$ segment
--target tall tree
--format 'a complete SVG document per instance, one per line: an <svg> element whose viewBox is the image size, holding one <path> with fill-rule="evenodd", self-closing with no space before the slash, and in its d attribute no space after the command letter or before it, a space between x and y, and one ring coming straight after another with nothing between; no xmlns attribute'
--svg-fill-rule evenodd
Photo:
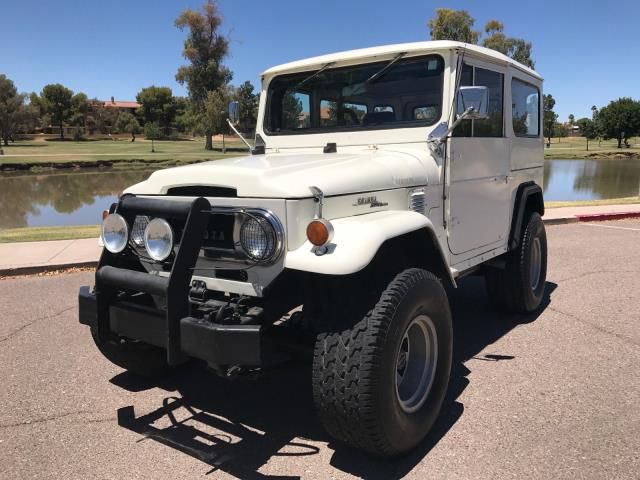
<svg viewBox="0 0 640 480"><path fill-rule="evenodd" d="M435 18L429 20L427 25L429 27L432 40L451 40L474 44L477 44L480 34L481 33L472 29L475 21L466 10L457 10L446 8L437 8Z"/></svg>
<svg viewBox="0 0 640 480"><path fill-rule="evenodd" d="M131 142L135 142L136 137L135 136L140 130L140 126L137 120L134 115L128 112L121 112L118 117L115 123L115 129L120 132L125 132L131 134Z"/></svg>
<svg viewBox="0 0 640 480"><path fill-rule="evenodd" d="M575 118L574 114L569 114L568 119L568 120L569 125L574 125L575 123Z"/></svg>
<svg viewBox="0 0 640 480"><path fill-rule="evenodd" d="M157 122L159 126L163 129L165 134L171 126L175 119L177 106L170 87L161 87L151 86L142 89L136 97L137 102L141 104L138 112L145 122Z"/></svg>
<svg viewBox="0 0 640 480"><path fill-rule="evenodd" d="M226 122L227 114L227 107L231 96L229 90L223 87L209 93L206 104L205 111L205 129L213 135L222 134L226 133L228 130L228 126Z"/></svg>
<svg viewBox="0 0 640 480"><path fill-rule="evenodd" d="M485 26L485 32L486 36L482 41L483 46L500 52L527 66L534 68L534 63L531 57L531 43L519 38L507 37L504 33L504 25L500 22L496 20L489 20Z"/></svg>
<svg viewBox="0 0 640 480"><path fill-rule="evenodd" d="M250 81L246 81L236 90L236 96L239 106L240 127L242 131L250 131L255 129L256 125L257 114L259 95L254 93L254 87Z"/></svg>
<svg viewBox="0 0 640 480"><path fill-rule="evenodd" d="M182 84L186 83L194 112L193 118L203 119L209 93L215 91L228 84L232 77L232 72L221 63L228 53L229 47L228 40L220 31L222 20L217 4L212 0L208 0L203 6L202 13L189 9L184 10L176 20L175 24L179 29L189 31L184 43L183 56L190 64L179 67L175 79ZM206 139L205 148L211 151L213 132L205 128L205 135Z"/></svg>
<svg viewBox="0 0 640 480"><path fill-rule="evenodd" d="M622 148L623 142L628 145L628 139L636 135L640 134L640 102L627 97L624 97L617 100L610 102L607 106L602 108L598 113L598 120L604 139L615 138L618 143L618 148Z"/></svg>
<svg viewBox="0 0 640 480"><path fill-rule="evenodd" d="M157 122L147 122L144 126L144 135L147 140L151 140L152 145L151 146L151 153L155 152L154 141L160 139L162 134L161 130Z"/></svg>
<svg viewBox="0 0 640 480"><path fill-rule="evenodd" d="M3 74L0 74L0 135L5 146L8 145L9 139L13 137L13 133L17 128L19 121L20 112L24 103L24 96L19 94L13 82Z"/></svg>
<svg viewBox="0 0 640 480"><path fill-rule="evenodd" d="M549 139L547 143L549 147L551 143L551 139L554 134L554 129L558 116L553 110L556 102L554 98L549 94L544 94L543 97L543 127L544 135Z"/></svg>
<svg viewBox="0 0 640 480"><path fill-rule="evenodd" d="M481 32L473 30L475 19L465 10L459 10L444 8L437 8L436 16L428 21L428 25L432 40L451 40L477 44L480 40ZM531 57L532 44L520 38L506 36L504 32L504 25L496 20L490 20L485 25L485 36L482 40L482 45L500 52L533 69L534 63Z"/></svg>
<svg viewBox="0 0 640 480"><path fill-rule="evenodd" d="M41 94L46 111L51 115L51 121L59 126L60 138L64 139L64 131L63 126L65 121L69 120L71 113L73 91L60 84L49 84L44 87Z"/></svg>
<svg viewBox="0 0 640 480"><path fill-rule="evenodd" d="M580 128L580 132L582 136L586 138L586 150L589 151L589 140L597 139L597 131L594 120L585 117L579 119L575 122Z"/></svg>
<svg viewBox="0 0 640 480"><path fill-rule="evenodd" d="M72 96L71 103L71 118L70 122L72 125L86 127L87 116L89 107L87 94L80 92Z"/></svg>

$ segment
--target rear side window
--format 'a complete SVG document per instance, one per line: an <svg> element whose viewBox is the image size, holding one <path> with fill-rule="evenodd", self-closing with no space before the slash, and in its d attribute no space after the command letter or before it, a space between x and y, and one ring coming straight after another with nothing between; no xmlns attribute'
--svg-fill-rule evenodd
<svg viewBox="0 0 640 480"><path fill-rule="evenodd" d="M503 74L494 71L464 64L460 81L460 86L486 86L489 90L489 101L488 110L489 118L480 120L465 120L458 126L454 132L454 136L461 137L503 137L503 85L504 81Z"/></svg>
<svg viewBox="0 0 640 480"><path fill-rule="evenodd" d="M533 137L538 137L540 133L540 97L539 90L534 86L517 79L513 77L511 86L512 96L512 114L513 130L516 136Z"/></svg>

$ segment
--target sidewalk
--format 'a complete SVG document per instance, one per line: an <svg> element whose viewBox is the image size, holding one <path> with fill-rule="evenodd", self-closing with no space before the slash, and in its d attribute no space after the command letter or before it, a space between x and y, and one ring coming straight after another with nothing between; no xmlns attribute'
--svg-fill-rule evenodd
<svg viewBox="0 0 640 480"><path fill-rule="evenodd" d="M26 274L72 267L91 266L96 265L102 249L98 244L98 239L80 239L76 240L63 240L55 241L10 243L0 244L0 277L21 274ZM588 206L547 208L543 219L546 225L564 224L582 221L591 221L633 217L640 217L640 204Z"/></svg>
<svg viewBox="0 0 640 480"><path fill-rule="evenodd" d="M0 243L0 276L20 274L26 274L72 267L89 266L96 264L102 250L98 243L98 239L79 239L75 240L63 240L35 242Z"/></svg>

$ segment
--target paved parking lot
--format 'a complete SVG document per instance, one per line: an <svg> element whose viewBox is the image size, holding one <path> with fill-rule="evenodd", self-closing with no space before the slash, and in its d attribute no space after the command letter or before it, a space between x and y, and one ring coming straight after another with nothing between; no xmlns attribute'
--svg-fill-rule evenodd
<svg viewBox="0 0 640 480"><path fill-rule="evenodd" d="M255 380L224 381L194 367L159 384L144 384L105 361L93 346L87 329L77 323L76 293L79 286L91 282L91 272L0 280L0 479L42 478L77 479L102 478L244 478L468 478L638 478L640 460L640 220L548 226L550 252L546 307L539 315L516 318L498 315L489 308L480 278L467 278L452 296L456 349L449 398L434 431L412 455L395 461L377 461L331 443L314 417L308 368L288 366Z"/></svg>

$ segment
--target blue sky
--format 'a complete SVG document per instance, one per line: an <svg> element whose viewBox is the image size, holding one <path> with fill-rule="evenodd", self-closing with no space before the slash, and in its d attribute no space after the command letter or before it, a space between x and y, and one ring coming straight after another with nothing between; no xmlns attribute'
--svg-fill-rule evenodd
<svg viewBox="0 0 640 480"><path fill-rule="evenodd" d="M578 117L590 115L590 105L601 106L620 96L640 97L640 25L640 3L636 0L595 0L567 2L555 0L521 2L512 0L450 1L327 0L312 2L284 0L262 2L246 0L218 0L224 18L223 31L231 37L231 53L226 63L234 72L234 85L249 80L257 86L260 72L273 65L318 54L363 47L429 39L426 23L437 7L467 9L476 20L476 27L480 29L489 18L504 22L507 35L522 37L533 42L536 68L545 78L545 90L557 99L556 111L563 120L572 112ZM185 7L198 8L202 0L58 0L2 0L0 11L0 43L3 47L0 59L0 71L13 80L21 91L40 91L45 84L59 82L76 91L84 91L91 97L131 100L141 88L152 84L172 87L176 95L186 92L174 79L176 68L183 62L181 52L184 35L172 23Z"/></svg>

